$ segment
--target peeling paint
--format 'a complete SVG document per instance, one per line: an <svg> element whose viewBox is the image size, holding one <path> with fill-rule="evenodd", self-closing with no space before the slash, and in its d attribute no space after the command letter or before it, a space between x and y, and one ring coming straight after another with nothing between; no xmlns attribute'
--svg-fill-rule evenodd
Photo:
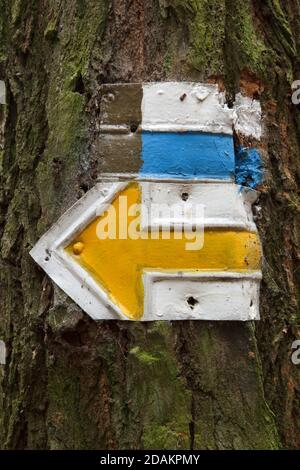
<svg viewBox="0 0 300 470"><path fill-rule="evenodd" d="M253 148L242 147L240 146L237 151L236 156L236 182L241 185L251 187L249 188L254 188L262 182L263 178L262 160L259 152L257 149Z"/></svg>
<svg viewBox="0 0 300 470"><path fill-rule="evenodd" d="M234 125L236 132L241 133L246 136L256 138L254 139L260 140L262 135L262 127L261 123L262 115L260 102L258 100L252 99L239 93L236 97L234 105L234 109L236 114Z"/></svg>
<svg viewBox="0 0 300 470"><path fill-rule="evenodd" d="M232 179L234 175L234 160L233 131L260 141L262 134L262 113L259 101L237 93L233 108L227 108L225 91L220 91L218 85L192 82L150 82L148 83L103 85L101 89L101 104L100 133L98 149L102 166L101 171L105 171L105 162L110 161L110 170L120 171L119 155L122 154L122 170L127 173L134 172L149 177L164 178L167 174L173 178L224 179Z"/></svg>

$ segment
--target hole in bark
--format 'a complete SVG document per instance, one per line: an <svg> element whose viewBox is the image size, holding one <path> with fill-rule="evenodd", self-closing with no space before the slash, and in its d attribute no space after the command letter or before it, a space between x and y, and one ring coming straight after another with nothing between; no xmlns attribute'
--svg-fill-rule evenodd
<svg viewBox="0 0 300 470"><path fill-rule="evenodd" d="M190 296L187 300L187 302L189 306L191 309L192 311L198 303L199 303L197 299L196 299L192 296Z"/></svg>
<svg viewBox="0 0 300 470"><path fill-rule="evenodd" d="M187 201L189 197L189 194L187 192L183 192L181 195L181 197L183 201Z"/></svg>
<svg viewBox="0 0 300 470"><path fill-rule="evenodd" d="M250 305L251 308L253 305L253 300L251 300Z"/></svg>
<svg viewBox="0 0 300 470"><path fill-rule="evenodd" d="M84 183L83 182L80 186L80 189L85 193L87 192L89 188L88 184Z"/></svg>
<svg viewBox="0 0 300 470"><path fill-rule="evenodd" d="M137 123L131 123L130 128L131 133L135 133L137 131L138 127Z"/></svg>
<svg viewBox="0 0 300 470"><path fill-rule="evenodd" d="M59 177L61 174L62 169L63 165L63 162L58 158L54 157L52 162L53 172L55 176ZM57 179L54 181L57 182Z"/></svg>
<svg viewBox="0 0 300 470"><path fill-rule="evenodd" d="M74 92L76 92L82 95L85 91L85 89L81 73L80 72L76 78L74 86Z"/></svg>
<svg viewBox="0 0 300 470"><path fill-rule="evenodd" d="M184 93L180 96L180 100L183 101L184 101L187 96L186 93Z"/></svg>
<svg viewBox="0 0 300 470"><path fill-rule="evenodd" d="M77 331L73 331L69 330L62 333L62 335L61 335L64 341L70 345L70 346L79 347L83 344L82 343L80 335Z"/></svg>

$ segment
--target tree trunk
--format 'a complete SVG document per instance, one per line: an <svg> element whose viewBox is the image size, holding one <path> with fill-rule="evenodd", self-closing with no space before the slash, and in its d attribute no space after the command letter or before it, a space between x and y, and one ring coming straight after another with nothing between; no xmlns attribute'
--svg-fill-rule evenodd
<svg viewBox="0 0 300 470"><path fill-rule="evenodd" d="M0 447L6 449L258 449L300 448L300 369L291 362L291 343L299 337L300 253L299 191L300 114L290 98L291 83L300 76L300 2L296 0L67 0L0 0L0 78L6 80L7 106L1 106L0 225L1 254L0 261L1 308L0 337L7 346L6 364L0 367ZM255 323L198 322L194 321L149 323L93 321L56 286L31 259L28 253L39 237L79 198L94 185L101 165L96 147L99 92L101 83L155 81L184 80L219 83L225 89L229 105L238 91L261 100L264 118L264 134L260 148L264 160L265 180L261 187L259 229L264 252L264 262L261 298L261 321Z"/></svg>

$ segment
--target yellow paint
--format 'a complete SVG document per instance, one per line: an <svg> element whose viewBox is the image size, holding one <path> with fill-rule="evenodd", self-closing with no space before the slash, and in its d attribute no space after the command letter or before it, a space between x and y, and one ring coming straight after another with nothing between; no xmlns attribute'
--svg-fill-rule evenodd
<svg viewBox="0 0 300 470"><path fill-rule="evenodd" d="M78 242L73 244L73 253L76 255L80 255L82 252L84 248L84 244L82 242Z"/></svg>
<svg viewBox="0 0 300 470"><path fill-rule="evenodd" d="M261 257L260 244L257 234L244 231L213 230L205 232L203 249L196 251L188 251L184 248L187 241L184 236L181 240L174 239L174 233L169 240L163 240L160 232L158 240L147 239L113 239L99 240L96 233L97 224L103 219L103 215L90 224L76 239L76 244L81 243L85 246L79 257L74 255L72 242L66 249L70 256L76 259L101 286L105 288L113 302L117 304L126 316L132 319L139 319L143 313L143 294L142 273L145 268L149 269L195 271L207 270L227 271L247 271L260 269ZM140 201L140 188L138 184L131 184L122 192L122 196L127 196L129 206ZM118 194L113 203L118 216L120 199ZM128 225L135 218L128 216ZM117 234L119 228L117 223Z"/></svg>

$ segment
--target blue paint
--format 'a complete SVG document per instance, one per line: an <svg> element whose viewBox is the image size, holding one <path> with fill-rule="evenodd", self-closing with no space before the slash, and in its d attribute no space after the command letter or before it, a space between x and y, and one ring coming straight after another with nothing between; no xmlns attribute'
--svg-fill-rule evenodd
<svg viewBox="0 0 300 470"><path fill-rule="evenodd" d="M257 149L253 148L242 147L240 146L237 151L236 156L236 182L241 185L251 187L249 188L254 188L263 181L263 171L261 157L259 152Z"/></svg>
<svg viewBox="0 0 300 470"><path fill-rule="evenodd" d="M149 175L157 177L164 177L200 179L215 179L232 180L234 176L235 164L233 137L229 135L207 133L191 132L176 133L168 132L152 132L144 131L142 134L142 158L143 162L140 172L143 175Z"/></svg>

